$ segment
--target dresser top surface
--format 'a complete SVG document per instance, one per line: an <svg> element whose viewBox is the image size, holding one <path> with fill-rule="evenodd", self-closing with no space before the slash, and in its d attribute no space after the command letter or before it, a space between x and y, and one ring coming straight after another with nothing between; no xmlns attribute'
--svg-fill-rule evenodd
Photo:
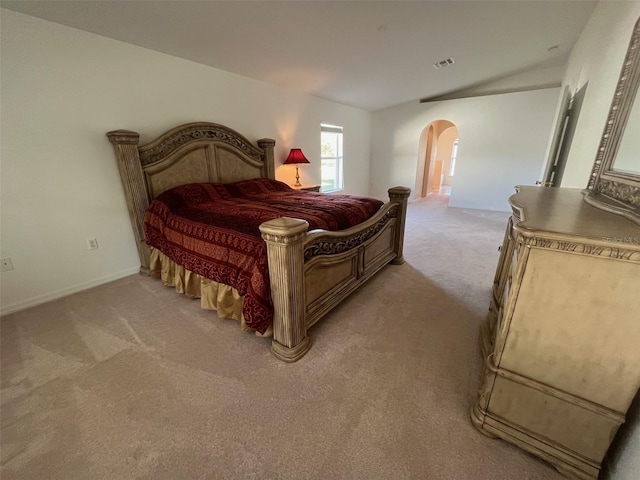
<svg viewBox="0 0 640 480"><path fill-rule="evenodd" d="M624 244L627 248L636 246L640 251L640 226L622 216L604 211L587 204L584 200L583 190L578 188L549 188L530 186L517 186L517 193L510 197L509 201L516 215L520 217L520 221L516 223L518 230L527 230L533 233L541 233L545 232L589 238L599 241L619 243Z"/></svg>

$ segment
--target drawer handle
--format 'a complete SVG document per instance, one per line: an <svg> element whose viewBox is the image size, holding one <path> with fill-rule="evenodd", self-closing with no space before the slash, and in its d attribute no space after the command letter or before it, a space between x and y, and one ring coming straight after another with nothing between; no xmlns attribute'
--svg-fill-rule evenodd
<svg viewBox="0 0 640 480"><path fill-rule="evenodd" d="M501 252L502 248L502 246L499 246L498 249L499 252Z"/></svg>

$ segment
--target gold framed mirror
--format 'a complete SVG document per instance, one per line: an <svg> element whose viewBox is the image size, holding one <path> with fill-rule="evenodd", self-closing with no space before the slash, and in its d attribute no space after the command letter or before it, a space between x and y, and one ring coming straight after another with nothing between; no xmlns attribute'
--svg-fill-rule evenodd
<svg viewBox="0 0 640 480"><path fill-rule="evenodd" d="M614 96L584 199L587 203L601 209L625 216L640 225L640 95L637 94L640 82L640 18L635 25L616 88Z"/></svg>

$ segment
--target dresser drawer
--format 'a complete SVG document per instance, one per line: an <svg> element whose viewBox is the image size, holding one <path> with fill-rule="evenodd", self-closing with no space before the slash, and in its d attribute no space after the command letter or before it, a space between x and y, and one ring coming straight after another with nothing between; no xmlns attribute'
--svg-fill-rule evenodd
<svg viewBox="0 0 640 480"><path fill-rule="evenodd" d="M512 428L526 432L532 441L537 440L550 445L550 452L561 448L574 460L582 461L587 460L587 465L582 465L583 469L589 464L598 465L602 460L620 424L620 419L614 414L609 414L578 399L575 403L571 398L561 398L553 394L551 389L545 392L533 386L520 383L517 379L510 379L498 374L488 404L488 415Z"/></svg>

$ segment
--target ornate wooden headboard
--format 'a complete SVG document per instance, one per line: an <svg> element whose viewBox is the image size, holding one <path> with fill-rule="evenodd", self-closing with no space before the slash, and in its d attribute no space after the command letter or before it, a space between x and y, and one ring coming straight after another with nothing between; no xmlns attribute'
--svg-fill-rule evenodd
<svg viewBox="0 0 640 480"><path fill-rule="evenodd" d="M146 145L138 146L140 134L126 130L115 130L107 133L109 140L113 144L141 262L141 271L148 274L149 262L149 250L144 239L143 220L150 201L164 191L183 184L209 182L227 183L253 178L275 178L274 159L275 140L265 138L257 141L257 147L239 133L225 126L213 123L199 122L178 126L168 131Z"/></svg>

